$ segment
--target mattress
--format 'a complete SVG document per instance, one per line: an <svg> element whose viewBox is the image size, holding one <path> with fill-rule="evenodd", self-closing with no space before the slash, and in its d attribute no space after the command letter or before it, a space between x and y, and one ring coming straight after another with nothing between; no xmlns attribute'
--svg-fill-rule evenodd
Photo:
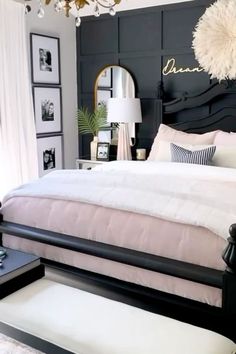
<svg viewBox="0 0 236 354"><path fill-rule="evenodd" d="M4 220L75 236L149 253L196 264L224 271L225 265L221 257L222 251L226 245L227 241L204 228L195 226L172 222L151 216L84 203L78 202L38 197L18 197L7 200L2 209ZM29 252L48 259L134 283L206 303L215 306L221 307L221 290L208 286L145 270L74 252L7 235L3 235L3 242L4 246Z"/></svg>

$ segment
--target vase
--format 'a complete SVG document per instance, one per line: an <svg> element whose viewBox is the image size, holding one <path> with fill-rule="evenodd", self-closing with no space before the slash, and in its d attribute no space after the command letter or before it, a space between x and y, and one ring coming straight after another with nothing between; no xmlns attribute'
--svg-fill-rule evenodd
<svg viewBox="0 0 236 354"><path fill-rule="evenodd" d="M95 135L93 139L90 143L90 159L92 160L96 160L97 150L98 137L96 136Z"/></svg>

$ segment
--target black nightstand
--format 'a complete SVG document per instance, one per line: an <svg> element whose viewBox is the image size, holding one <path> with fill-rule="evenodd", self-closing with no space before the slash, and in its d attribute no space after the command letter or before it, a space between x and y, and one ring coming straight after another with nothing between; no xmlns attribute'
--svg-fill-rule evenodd
<svg viewBox="0 0 236 354"><path fill-rule="evenodd" d="M44 270L44 266L40 262L40 258L34 255L6 248L7 254L3 261L3 264L0 268L0 299L1 299L31 283L34 281L43 277L45 273Z"/></svg>

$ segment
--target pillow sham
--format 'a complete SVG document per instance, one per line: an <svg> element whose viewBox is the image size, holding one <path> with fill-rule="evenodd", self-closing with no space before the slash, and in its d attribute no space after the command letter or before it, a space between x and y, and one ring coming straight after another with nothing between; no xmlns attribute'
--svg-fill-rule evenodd
<svg viewBox="0 0 236 354"><path fill-rule="evenodd" d="M205 145L213 144L214 139L216 135L217 131L215 131L203 134L195 134L182 132L163 124L160 125L160 126L157 134L152 145L150 153L147 159L147 160L152 161L158 160L159 161L163 161L159 155L159 142L162 141L166 141L175 143L180 144Z"/></svg>
<svg viewBox="0 0 236 354"><path fill-rule="evenodd" d="M167 141L162 141L161 139L158 144L158 152L155 160L158 161L172 162L171 161L171 151L170 146L171 142ZM213 145L211 144L197 145L187 144L175 143L178 145L184 148L192 151L204 149L209 147Z"/></svg>
<svg viewBox="0 0 236 354"><path fill-rule="evenodd" d="M236 145L234 146L216 146L216 152L214 156L212 161L214 166L224 167L229 168L236 168Z"/></svg>
<svg viewBox="0 0 236 354"><path fill-rule="evenodd" d="M236 145L236 133L230 132L232 133L228 133L223 131L218 131L215 137L214 142L215 145L222 145L231 146Z"/></svg>
<svg viewBox="0 0 236 354"><path fill-rule="evenodd" d="M212 159L216 150L216 146L211 146L207 148L198 150L194 150L194 151L186 149L180 146L173 143L170 143L171 157L171 162L188 163L193 164L208 165L212 164Z"/></svg>
<svg viewBox="0 0 236 354"><path fill-rule="evenodd" d="M223 145L221 146L216 146L216 150L212 160L212 165L220 167L235 168L236 168L236 145L228 146ZM162 161L171 162L171 157L170 142L162 141L160 141L159 144L159 152L158 150L159 161ZM199 145L181 144L177 144L180 146L185 149L187 149L193 151L209 148L210 147L214 145Z"/></svg>

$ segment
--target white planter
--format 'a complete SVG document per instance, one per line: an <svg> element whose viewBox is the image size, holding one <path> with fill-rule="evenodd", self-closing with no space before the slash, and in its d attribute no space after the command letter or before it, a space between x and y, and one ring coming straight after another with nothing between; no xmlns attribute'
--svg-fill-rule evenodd
<svg viewBox="0 0 236 354"><path fill-rule="evenodd" d="M96 136L95 135L93 139L90 143L90 159L92 160L96 160L97 149L98 137Z"/></svg>

